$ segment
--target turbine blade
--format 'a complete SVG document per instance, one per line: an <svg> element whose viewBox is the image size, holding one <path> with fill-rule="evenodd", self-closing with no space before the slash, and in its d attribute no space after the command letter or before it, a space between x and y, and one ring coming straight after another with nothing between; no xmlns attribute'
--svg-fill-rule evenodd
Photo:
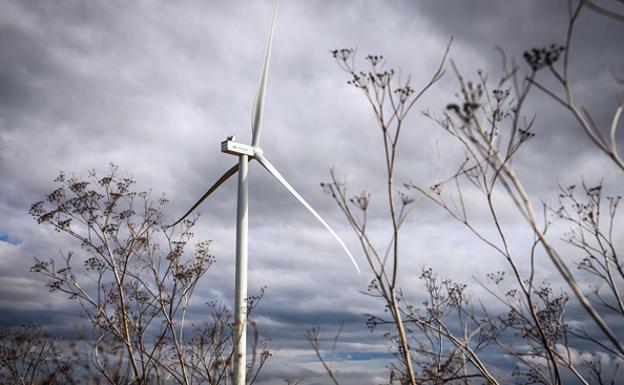
<svg viewBox="0 0 624 385"><path fill-rule="evenodd" d="M174 226L183 220L196 208L214 191L230 177L238 171L239 167L238 163L231 168L222 175L194 205L178 220L169 227Z"/></svg>
<svg viewBox="0 0 624 385"><path fill-rule="evenodd" d="M259 85L255 98L252 114L252 146L258 146L260 141L262 119L263 113L269 67L272 46L273 34L279 0L276 0L273 11L272 19L270 27L269 35L264 57Z"/></svg>
<svg viewBox="0 0 624 385"><path fill-rule="evenodd" d="M269 161L261 154L256 154L255 159L287 189L299 202L313 214L334 237L339 243L348 255L355 267L359 274L360 270L353 256L344 243L332 228L327 223L305 200L285 179Z"/></svg>

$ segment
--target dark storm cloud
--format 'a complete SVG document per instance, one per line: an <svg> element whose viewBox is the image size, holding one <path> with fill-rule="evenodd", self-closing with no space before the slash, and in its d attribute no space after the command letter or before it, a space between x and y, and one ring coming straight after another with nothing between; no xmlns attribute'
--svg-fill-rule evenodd
<svg viewBox="0 0 624 385"><path fill-rule="evenodd" d="M208 2L162 3L9 1L0 0L0 178L0 235L23 242L0 242L2 324L34 320L67 325L76 313L62 296L49 296L40 277L27 273L33 257L57 257L58 250L79 249L64 237L34 223L27 213L29 205L54 188L52 181L59 169L82 176L93 167L105 173L110 160L138 179L139 189L152 189L155 197L164 192L171 201L165 212L172 220L182 214L236 159L219 152L219 142L232 133L245 142L250 136L250 114L266 36L271 2ZM360 92L344 84L349 77L338 69L328 52L331 48L358 47L360 61L368 53L384 53L390 65L412 75L415 86L428 81L451 35L456 39L451 55L466 76L474 78L476 69L484 69L495 79L501 61L493 46L500 46L519 61L526 48L563 42L566 25L565 1L480 1L321 2L283 1L278 18L265 114L263 147L267 156L300 193L331 223L353 251L359 251L357 241L331 199L319 187L333 165L339 177L347 176L351 193L372 192L370 227L375 242L385 246L388 237L383 182L376 177L384 172L383 154L373 116ZM362 345L345 351L386 352L385 341L365 330L365 312L383 312L379 303L359 294L369 284L369 276L352 274L348 258L298 202L257 164L250 165L250 292L268 284L268 293L255 314L261 328L284 352L261 380L266 384L280 382L286 376L315 379L321 369L311 356L300 330L320 324L330 337L345 321L345 343ZM535 139L527 144L514 164L536 200L557 196L557 184L577 183L582 176L595 180L597 171L617 187L618 171L592 146L578 125L551 100L534 90L527 110L538 114ZM420 303L422 291L416 278L422 265L432 265L439 273L468 283L494 269L505 269L504 262L426 200L406 225L402 246L406 253L401 276L414 303ZM621 48L624 26L585 10L574 38L573 66L575 97L587 104L600 126L608 125L617 92L609 69L624 69L624 53ZM232 297L234 228L236 183L234 177L199 208L202 214L195 231L199 238L214 239L212 249L218 263L208 273L192 317L200 321L207 310L199 303L216 298L230 303ZM409 119L400 149L397 181L427 186L451 173L463 154L440 129L416 112ZM451 72L415 107L441 113L454 96L458 84ZM524 257L530 234L510 204L504 211L512 243ZM365 366L344 364L340 370L354 382L372 378ZM486 210L474 210L474 220L485 228L489 225ZM383 376L384 358L368 366ZM544 259L539 266L546 272L553 267Z"/></svg>

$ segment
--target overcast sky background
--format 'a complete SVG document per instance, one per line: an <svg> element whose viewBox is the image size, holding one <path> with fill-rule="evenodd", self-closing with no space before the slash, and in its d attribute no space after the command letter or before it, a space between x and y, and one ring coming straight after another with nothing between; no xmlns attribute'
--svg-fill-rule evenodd
<svg viewBox="0 0 624 385"><path fill-rule="evenodd" d="M250 119L272 7L271 1L194 1L172 2L140 1L0 1L0 323L8 325L37 320L58 329L76 322L76 311L62 295L48 295L44 280L28 271L33 256L54 257L67 248L67 237L35 223L27 213L29 206L54 188L53 180L61 169L70 175L84 175L93 168L105 173L111 161L136 178L139 187L171 199L165 213L173 220L181 214L237 159L220 151L220 142L234 133L241 142L251 141ZM334 166L338 176L347 176L352 193L368 190L373 195L371 229L375 240L385 245L390 234L385 208L381 138L364 97L345 83L348 78L336 65L328 51L334 48L357 47L361 66L367 53L384 54L390 66L412 75L414 89L430 78L450 36L456 38L450 55L467 77L475 77L477 68L498 76L500 59L493 47L501 45L510 56L520 58L525 49L564 41L566 16L565 1L283 1L278 12L264 121L263 149L268 159L341 235L362 267L366 266L355 237L332 200L318 187ZM378 383L386 376L387 348L379 333L368 333L363 313L381 313L380 304L360 294L370 282L368 273L358 276L336 242L288 192L256 164L250 164L250 295L266 284L269 291L255 315L262 334L270 338L276 353L260 383L278 383L287 376L306 378L311 385L319 368L301 331L318 324L329 337L345 322L340 356L360 357L367 360L343 360L338 375L348 383ZM621 190L621 173L592 145L572 119L556 104L534 91L528 112L537 113L536 136L520 153L515 164L535 202L556 197L558 184L595 183L603 176L608 190ZM401 284L417 305L422 297L416 279L422 265L431 266L439 275L474 284L474 278L505 267L504 262L438 208L425 201L419 204L406 224L402 241ZM619 90L610 71L624 70L624 26L584 10L574 40L572 75L577 99L586 105L603 128L609 122ZM403 132L396 181L428 186L451 172L462 155L458 147L433 123L418 113L425 108L441 114L446 104L455 100L456 81L450 73L418 103ZM204 277L199 294L201 301L216 298L231 302L233 294L234 225L236 184L234 177L199 208L202 215L195 232L200 239L212 239L217 263ZM506 224L516 250L522 253L530 236L522 220L510 211ZM539 262L544 277L548 277L551 266L547 260Z"/></svg>

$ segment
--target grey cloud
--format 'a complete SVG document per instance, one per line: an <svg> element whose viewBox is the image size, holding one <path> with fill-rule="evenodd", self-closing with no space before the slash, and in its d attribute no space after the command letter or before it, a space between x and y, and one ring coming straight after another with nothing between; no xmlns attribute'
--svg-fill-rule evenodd
<svg viewBox="0 0 624 385"><path fill-rule="evenodd" d="M32 256L55 257L59 251L74 248L64 237L34 223L27 214L28 206L53 188L52 180L60 169L83 176L91 167L106 172L110 160L138 179L139 189L152 189L155 196L164 193L172 200L165 212L172 220L184 212L236 159L219 152L219 142L232 133L245 142L250 136L250 116L266 35L271 2L214 2L194 1L183 3L67 2L63 3L2 1L0 24L0 232L25 241L17 247L0 241L3 324L34 319L66 324L73 313L62 297L49 296L41 279L27 272ZM379 133L363 96L345 84L349 77L338 69L328 52L329 48L357 47L361 66L366 53L380 53L416 85L428 81L450 35L456 38L451 55L468 78L480 67L496 77L500 59L493 47L499 45L519 60L525 49L561 41L565 32L564 2L529 1L520 2L450 1L411 2L282 2L277 24L264 125L266 155L302 195L335 227L364 266L357 240L330 198L319 187L333 165L339 177L348 177L350 193L372 192L371 229L376 243L387 243L385 187L377 178L384 170ZM267 333L287 350L290 344L305 353L306 345L296 324L334 330L344 320L349 341L370 342L370 350L383 351L386 343L365 331L363 312L381 312L380 304L357 293L366 288L370 277L352 275L350 263L319 224L266 172L256 164L251 165L250 289L267 284L270 289L256 316L278 326L267 328ZM619 173L590 143L578 125L551 100L535 91L528 110L537 112L536 138L520 153L515 166L536 199L555 197L558 183L569 184L601 174L617 190ZM406 225L402 246L406 253L401 278L415 304L422 298L416 279L422 265L431 265L442 275L473 284L472 278L506 265L430 202L422 201ZM589 106L601 126L608 124L617 89L608 71L597 73L597 68L623 68L624 56L620 47L624 26L587 12L582 15L574 44L573 71L580 81L574 85L578 98ZM397 181L427 186L451 173L462 154L445 133L416 111L427 108L439 114L453 98L457 82L450 72L417 106L402 135ZM202 301L215 297L229 302L233 295L233 266L235 183L234 177L199 208L203 214L196 227L197 237L212 239L217 261L197 294ZM311 369L295 359L279 358L260 383L278 383L286 374L319 380L317 366ZM522 255L528 235L519 216L506 206L505 220ZM486 212L476 209L473 218L482 226L488 227ZM364 381L370 375L354 376L359 369L345 367L345 375ZM378 361L374 369L383 376L385 363ZM201 319L203 306L197 305L194 318ZM541 266L547 272L550 266L546 260Z"/></svg>

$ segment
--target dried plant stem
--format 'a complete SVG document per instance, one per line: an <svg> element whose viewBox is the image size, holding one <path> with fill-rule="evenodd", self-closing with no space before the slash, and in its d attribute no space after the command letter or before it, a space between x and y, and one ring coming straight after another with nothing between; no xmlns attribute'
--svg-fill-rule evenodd
<svg viewBox="0 0 624 385"><path fill-rule="evenodd" d="M521 198L529 218L529 221L533 230L543 246L548 256L583 307L601 330L614 346L622 357L624 357L624 345L611 329L589 301L578 285L572 274L560 256L547 239L538 222L534 210L527 193L515 173L507 164L503 164L503 168L508 178L513 184Z"/></svg>

